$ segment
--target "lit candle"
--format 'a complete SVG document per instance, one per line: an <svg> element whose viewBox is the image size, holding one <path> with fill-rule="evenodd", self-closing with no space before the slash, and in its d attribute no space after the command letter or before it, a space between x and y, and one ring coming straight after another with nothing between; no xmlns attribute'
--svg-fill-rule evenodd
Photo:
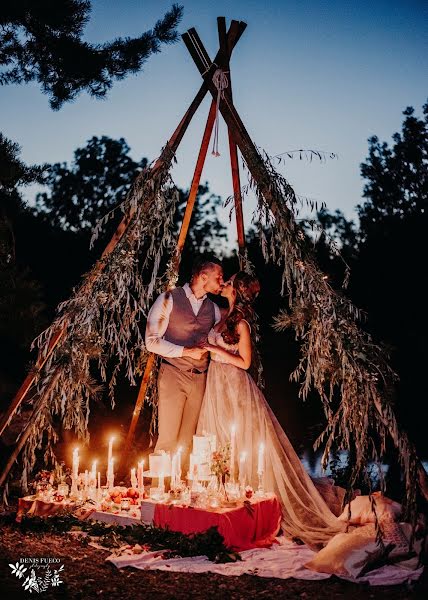
<svg viewBox="0 0 428 600"><path fill-rule="evenodd" d="M142 460L138 463L137 478L137 483L140 493L144 491L143 479L144 465L144 460Z"/></svg>
<svg viewBox="0 0 428 600"><path fill-rule="evenodd" d="M114 485L114 457L112 457L109 462L108 468L107 481L108 488L110 489L115 486Z"/></svg>
<svg viewBox="0 0 428 600"><path fill-rule="evenodd" d="M243 451L240 455L239 468L239 476L240 482L242 486L245 486L245 480L246 476L245 469L246 460L247 456L247 452Z"/></svg>
<svg viewBox="0 0 428 600"><path fill-rule="evenodd" d="M261 476L264 472L264 444L260 443L259 447L258 458L258 463L257 474Z"/></svg>
<svg viewBox="0 0 428 600"><path fill-rule="evenodd" d="M178 448L177 455L177 473L178 481L181 481L182 470L181 463L181 457L183 449L181 446Z"/></svg>
<svg viewBox="0 0 428 600"><path fill-rule="evenodd" d="M136 474L136 468L131 468L131 487L136 488L137 488L138 484Z"/></svg>
<svg viewBox="0 0 428 600"><path fill-rule="evenodd" d="M236 426L234 423L231 427L231 443L230 464L230 480L233 482L235 478L235 463L236 441Z"/></svg>
<svg viewBox="0 0 428 600"><path fill-rule="evenodd" d="M100 477L100 473L98 470L98 487L99 491L101 488Z"/></svg>
<svg viewBox="0 0 428 600"><path fill-rule="evenodd" d="M80 449L76 448L73 450L73 454L72 473L73 477L77 480L78 476L79 466L79 450Z"/></svg>
<svg viewBox="0 0 428 600"><path fill-rule="evenodd" d="M173 489L176 487L177 469L178 452L173 455L172 459L171 468L171 488Z"/></svg>
<svg viewBox="0 0 428 600"><path fill-rule="evenodd" d="M72 477L71 494L73 495L77 495L78 487L77 487L79 467L79 450L80 449L76 448L73 450L72 463Z"/></svg>
<svg viewBox="0 0 428 600"><path fill-rule="evenodd" d="M97 476L97 462L95 459L92 464L91 473L91 479L94 483L93 484L95 485L96 478Z"/></svg>
<svg viewBox="0 0 428 600"><path fill-rule="evenodd" d="M108 459L107 464L109 465L112 458L113 443L115 438L113 437L111 437L109 442L108 451Z"/></svg>

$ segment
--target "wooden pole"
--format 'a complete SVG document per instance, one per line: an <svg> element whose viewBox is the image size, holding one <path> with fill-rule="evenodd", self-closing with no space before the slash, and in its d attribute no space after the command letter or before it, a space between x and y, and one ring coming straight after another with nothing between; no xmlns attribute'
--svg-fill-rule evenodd
<svg viewBox="0 0 428 600"><path fill-rule="evenodd" d="M229 127L228 129L228 136L234 198L235 214L237 231L238 247L238 255L240 267L242 269L242 258L245 252L245 237L241 188L238 157L237 146ZM220 50L225 58L224 62L219 61L220 65L227 75L228 79L228 86L225 91L228 97L233 103L232 83L230 69L230 59L225 57L230 57L226 33L226 21L224 17L218 17L217 19Z"/></svg>
<svg viewBox="0 0 428 600"><path fill-rule="evenodd" d="M207 153L215 119L216 115L216 103L212 100L210 108L193 177L184 215L180 230L174 257L174 266L178 272L182 252L189 228L190 222L198 192L201 176ZM127 458L134 439L135 432L141 410L143 406L147 388L154 362L154 355L151 354L147 362L137 398L130 425L121 458L122 465L126 464Z"/></svg>
<svg viewBox="0 0 428 600"><path fill-rule="evenodd" d="M44 403L44 399L48 397L54 388L59 377L59 372L57 371L53 376L49 384L48 390L47 390L43 399L35 405L32 413L24 429L19 438L17 443L4 468L0 476L0 486L3 485L10 471L13 466L32 431L32 425L37 417L40 407Z"/></svg>
<svg viewBox="0 0 428 600"><path fill-rule="evenodd" d="M67 328L67 323L55 332L44 355L39 354L35 367L29 372L19 389L7 411L3 416L0 423L0 436L1 436L13 417L20 404L24 400L38 373L42 368L60 341ZM170 152L175 152L192 118L207 92L207 86L203 84L168 142L167 146ZM102 253L102 258L105 259L115 248L124 234L135 212L135 208L131 208L127 215L123 218L116 231ZM105 263L104 259L97 262L97 267L92 271L90 279L84 284L88 285L92 282L96 275L104 269ZM152 168L153 173L159 170L164 162L165 151L158 159ZM141 176L136 179L138 181Z"/></svg>
<svg viewBox="0 0 428 600"><path fill-rule="evenodd" d="M55 333L44 357L39 353L35 368L30 371L19 389L7 411L2 417L0 421L0 436L1 436L13 417L20 404L24 400L36 377L38 372L41 370L66 331L66 325L65 325ZM167 152L175 153L193 116L204 98L208 90L208 87L204 81L185 114L167 144ZM131 209L127 215L123 218L112 238L102 253L103 260L113 251L125 232L134 214L134 209ZM231 54L247 25L242 22L232 21L231 25L227 34L228 52ZM164 159L166 155L166 150L157 160L153 166L151 171L156 172L163 164ZM98 266L92 273L94 278L104 267L104 261L98 261ZM215 59L218 60L220 50Z"/></svg>
<svg viewBox="0 0 428 600"><path fill-rule="evenodd" d="M216 115L216 103L213 98L210 109L194 173L185 212L182 223L174 257L174 267L178 272L182 252L188 231L203 168ZM219 36L220 48L214 61L217 65L221 60L228 63L233 50L246 27L245 22L232 21L228 32L226 34L225 19L220 16L219 21L223 21L219 28ZM127 436L121 462L125 463L134 439L135 431L144 401L151 371L154 363L154 356L147 362ZM242 211L242 201L240 189L238 160L236 145L229 133L229 142L232 146L230 151L235 200L237 218L238 238L240 251L245 247ZM211 64L211 59L201 43L200 56L202 64ZM193 28L183 35L183 40L186 36L197 34ZM222 27L221 36L220 27Z"/></svg>
<svg viewBox="0 0 428 600"><path fill-rule="evenodd" d="M270 189L270 177L268 172L232 101L226 96L220 103L220 111L242 154L250 172L253 178L257 183L264 197L268 203L274 215L278 210L276 201ZM190 53L201 74L208 86L213 98L216 98L217 91L212 79L215 69L215 65L212 65L208 71L202 63L197 52L195 50L195 45L204 48L199 36L194 35L183 38ZM421 462L418 459L418 478L421 492L428 502L428 476ZM395 444L398 444L395 431L390 430L390 434ZM381 418L382 414L377 406Z"/></svg>

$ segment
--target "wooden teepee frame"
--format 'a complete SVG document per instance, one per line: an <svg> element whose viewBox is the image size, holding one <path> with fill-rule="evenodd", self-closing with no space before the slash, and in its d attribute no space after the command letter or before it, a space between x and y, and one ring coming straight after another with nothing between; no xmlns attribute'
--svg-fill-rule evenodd
<svg viewBox="0 0 428 600"><path fill-rule="evenodd" d="M212 63L195 30L190 28L182 37L193 57L198 56L197 65L205 65L211 74L211 80L215 69L220 68L228 78L228 86L223 93L231 104L232 98L229 61L233 50L246 28L246 23L233 20L227 32L225 17L218 17L219 51ZM174 257L175 268L178 269L187 234L214 125L217 111L217 91L214 86L213 99L211 103L184 215ZM34 367L28 374L16 394L7 411L0 421L0 437L4 432L27 396L37 377L60 341L66 333L66 323L62 328L58 329L52 337L46 352L40 352ZM237 144L230 128L228 128L230 156L234 196L239 252L239 257L243 256L245 244L241 189L239 170ZM211 91L209 83L205 80L167 144L166 150L175 154L184 135L193 117L207 93ZM144 401L149 380L154 363L154 355L150 355L145 368L122 455L122 463L125 462L133 441L138 420ZM3 485L12 467L30 435L32 419L31 416L0 476L0 486ZM111 254L124 234L135 212L132 206L119 225L115 233L102 254L101 258L105 259ZM163 166L164 152L152 166L152 176ZM92 279L104 268L105 261L98 261L96 270L92 271Z"/></svg>
<svg viewBox="0 0 428 600"><path fill-rule="evenodd" d="M245 244L237 149L239 149L251 176L265 200L274 217L288 209L284 206L279 207L277 198L272 189L270 173L248 133L233 103L229 63L232 52L246 27L244 22L232 21L227 32L225 17L217 18L219 42L219 50L212 62L195 29L191 28L182 36L183 40L203 79L202 85L169 141L165 150L154 164L151 172L153 176L162 168L169 153L175 153L192 118L208 91L213 97L194 173L193 179L174 258L176 268L178 268L191 217L215 119L218 91L213 79L215 73L219 68L228 79L228 86L220 97L218 105L228 129L239 250L240 258L244 254ZM40 352L35 366L25 379L0 424L0 435L3 433L36 380L37 376L66 332L67 322L52 335L47 351ZM147 387L155 358L151 355L147 362L133 414L123 453L123 460L128 453L133 440L137 423L146 394ZM30 435L33 414L0 476L0 486L4 483L10 470ZM104 259L109 256L122 238L136 211L131 207L101 256ZM421 491L428 500L428 489L427 476L421 463L418 461L418 472ZM397 431L386 423L396 447L401 447ZM105 260L100 260L90 275L94 277L105 268ZM378 414L383 418L382 406L375 404ZM55 375L50 385L55 386Z"/></svg>

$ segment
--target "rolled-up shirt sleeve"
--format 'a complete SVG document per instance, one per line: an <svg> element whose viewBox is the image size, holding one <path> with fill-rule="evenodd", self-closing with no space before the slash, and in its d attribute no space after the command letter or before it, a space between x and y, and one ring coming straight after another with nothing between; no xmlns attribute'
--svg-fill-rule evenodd
<svg viewBox="0 0 428 600"><path fill-rule="evenodd" d="M167 358L177 358L183 355L184 346L176 345L162 338L168 328L169 320L173 305L173 299L171 294L163 293L156 300L150 310L148 315L145 334L145 342L147 350Z"/></svg>

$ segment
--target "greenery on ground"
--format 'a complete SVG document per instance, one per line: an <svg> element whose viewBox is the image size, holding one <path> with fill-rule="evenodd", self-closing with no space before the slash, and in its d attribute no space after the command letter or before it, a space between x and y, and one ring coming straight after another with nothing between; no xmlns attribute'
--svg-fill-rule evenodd
<svg viewBox="0 0 428 600"><path fill-rule="evenodd" d="M8 523L26 534L32 533L42 535L47 533L56 534L63 534L71 531L85 534L91 537L83 537L81 542L86 543L92 538L97 538L97 543L107 548L119 548L126 544L134 546L138 545L149 551L163 550L166 558L178 557L207 556L209 560L220 563L240 561L240 555L229 548L224 543L224 539L216 527L211 527L206 532L189 535L148 524L138 524L127 526L114 525L88 519L82 521L69 512L48 517L24 516L19 524L14 522L15 514L8 518L3 517L0 521L0 527Z"/></svg>

